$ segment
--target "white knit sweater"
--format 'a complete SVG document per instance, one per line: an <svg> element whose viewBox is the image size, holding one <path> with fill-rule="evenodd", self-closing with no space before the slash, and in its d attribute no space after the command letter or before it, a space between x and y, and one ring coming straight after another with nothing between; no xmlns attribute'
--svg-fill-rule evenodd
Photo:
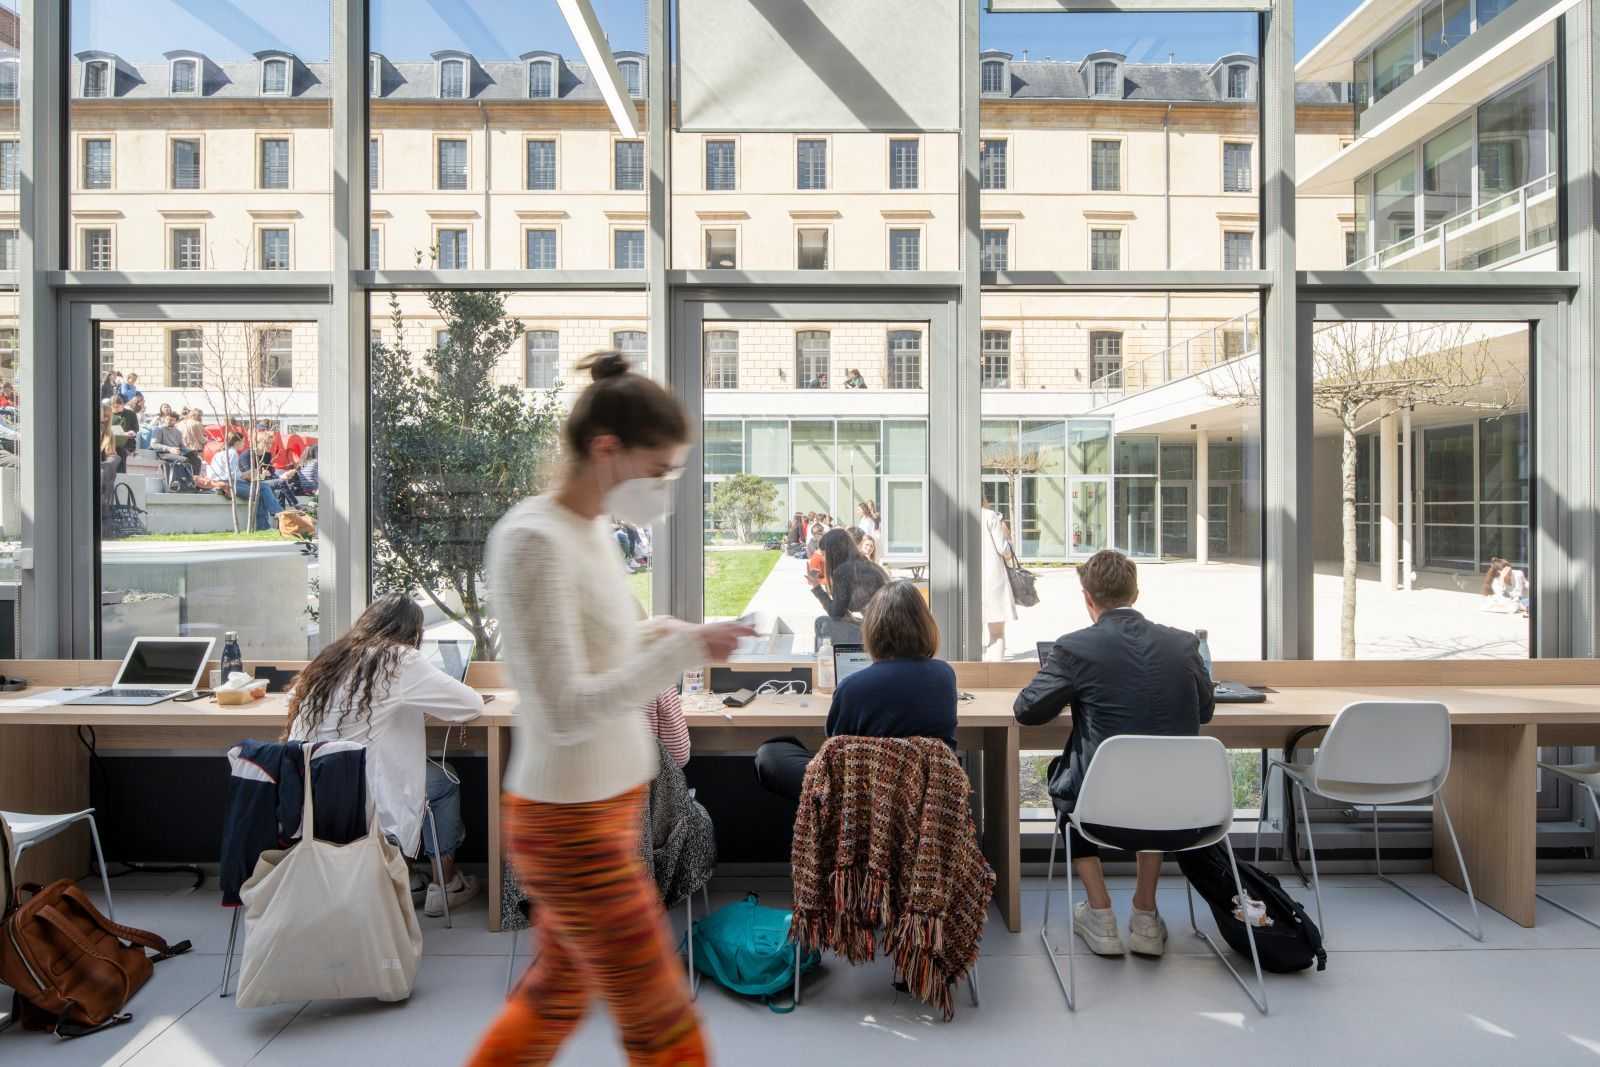
<svg viewBox="0 0 1600 1067"><path fill-rule="evenodd" d="M506 514L490 532L486 563L503 652L519 695L511 757L504 781L504 790L522 798L551 803L585 803L613 797L652 780L657 772L656 747L640 705L677 680L679 672L704 660L704 645L693 631L669 620L641 621L641 611L626 584L616 542L604 520L584 520L546 494L523 501Z"/></svg>

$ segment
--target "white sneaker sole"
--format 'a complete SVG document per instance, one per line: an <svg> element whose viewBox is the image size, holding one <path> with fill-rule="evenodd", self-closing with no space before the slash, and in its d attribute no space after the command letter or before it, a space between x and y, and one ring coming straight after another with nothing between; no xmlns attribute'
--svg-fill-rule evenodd
<svg viewBox="0 0 1600 1067"><path fill-rule="evenodd" d="M1127 943L1131 953L1142 956L1151 957L1163 957L1167 941L1167 936L1153 936L1135 934L1130 930Z"/></svg>
<svg viewBox="0 0 1600 1067"><path fill-rule="evenodd" d="M1081 938L1092 953L1105 957L1120 957L1126 955L1126 949L1119 936L1095 934L1075 920L1074 925L1074 933Z"/></svg>

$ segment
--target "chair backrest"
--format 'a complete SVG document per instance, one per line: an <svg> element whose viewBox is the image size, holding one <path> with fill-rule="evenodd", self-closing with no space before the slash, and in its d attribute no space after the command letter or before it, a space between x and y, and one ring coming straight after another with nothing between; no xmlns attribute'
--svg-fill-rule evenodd
<svg viewBox="0 0 1600 1067"><path fill-rule="evenodd" d="M1094 827L1150 832L1208 830L1190 843L1169 846L1166 850L1201 847L1221 839L1231 826L1233 814L1232 775L1225 748L1216 738L1131 735L1118 735L1100 743L1088 767L1071 816L1080 829L1098 839Z"/></svg>
<svg viewBox="0 0 1600 1067"><path fill-rule="evenodd" d="M1451 751L1451 733L1448 709L1442 703L1427 701L1366 701L1347 704L1335 718L1315 756L1311 770L1314 788L1319 781L1391 786L1417 784L1423 796L1437 790L1448 773Z"/></svg>

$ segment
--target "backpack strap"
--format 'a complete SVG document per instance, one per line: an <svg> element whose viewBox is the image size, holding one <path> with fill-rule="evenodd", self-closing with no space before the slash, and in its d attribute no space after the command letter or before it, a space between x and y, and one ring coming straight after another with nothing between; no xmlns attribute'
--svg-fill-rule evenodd
<svg viewBox="0 0 1600 1067"><path fill-rule="evenodd" d="M64 888L62 895L71 899L93 917L99 926L124 941L143 948L155 950L157 954L151 962L159 962L188 952L192 947L192 942L186 939L172 946L163 938L152 932L119 924L100 913L79 887L72 885Z"/></svg>

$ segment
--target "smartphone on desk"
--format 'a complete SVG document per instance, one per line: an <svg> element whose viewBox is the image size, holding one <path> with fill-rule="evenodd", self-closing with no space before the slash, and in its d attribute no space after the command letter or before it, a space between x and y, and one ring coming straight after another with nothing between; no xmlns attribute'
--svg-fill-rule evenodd
<svg viewBox="0 0 1600 1067"><path fill-rule="evenodd" d="M190 691L173 697L174 702L192 702L212 697L215 694L210 690L192 690Z"/></svg>
<svg viewBox="0 0 1600 1067"><path fill-rule="evenodd" d="M483 705L491 704L496 698L495 694L491 693L480 693Z"/></svg>
<svg viewBox="0 0 1600 1067"><path fill-rule="evenodd" d="M735 708L742 708L752 703L756 695L754 691L746 688L738 690L723 697L723 704L728 707Z"/></svg>

